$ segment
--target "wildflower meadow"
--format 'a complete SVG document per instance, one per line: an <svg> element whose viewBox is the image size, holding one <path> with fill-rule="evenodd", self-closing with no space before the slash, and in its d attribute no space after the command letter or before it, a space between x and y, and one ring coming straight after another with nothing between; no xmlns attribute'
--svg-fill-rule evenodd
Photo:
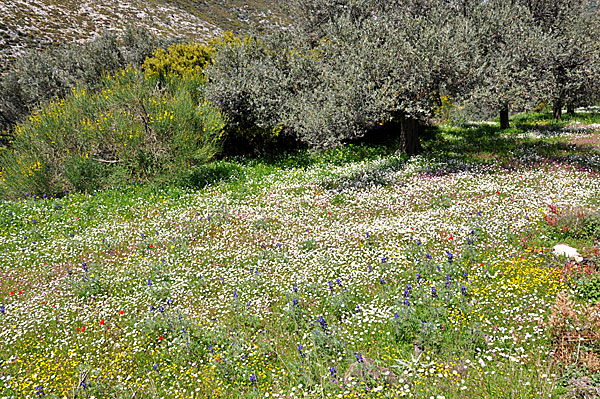
<svg viewBox="0 0 600 399"><path fill-rule="evenodd" d="M87 194L71 193L52 198L33 194L0 205L0 398L269 398L396 398L558 398L570 391L570 377L599 378L600 365L595 312L594 260L598 254L598 206L600 202L600 138L597 125L571 122L549 128L524 119L520 129L490 131L485 125L437 129L437 139L425 143L426 153L411 158L382 146L352 145L316 154L309 152L269 160L241 159L215 161L201 171L206 185L197 190L142 184L129 184ZM552 246L561 241L577 247L586 261L579 264L551 253ZM572 346L560 336L579 337L587 336Z"/></svg>

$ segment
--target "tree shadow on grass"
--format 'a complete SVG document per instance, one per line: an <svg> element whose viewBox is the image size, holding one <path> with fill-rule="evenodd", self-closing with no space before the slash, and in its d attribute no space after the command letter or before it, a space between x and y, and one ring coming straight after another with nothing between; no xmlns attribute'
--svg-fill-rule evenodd
<svg viewBox="0 0 600 399"><path fill-rule="evenodd" d="M496 165L509 170L513 170L544 165L563 165L600 174L600 130L576 126L554 125L519 126L508 130L501 130L495 125L471 124L460 128L429 127L424 137L425 156L431 156L453 167L439 167L431 172L435 174L445 174L467 169L485 170L484 166ZM574 136L565 133L578 133Z"/></svg>
<svg viewBox="0 0 600 399"><path fill-rule="evenodd" d="M474 123L456 127L429 126L422 131L421 138L424 150L421 156L434 162L426 162L415 172L437 176L466 171L481 173L495 170L499 167L509 170L515 170L546 165L565 165L600 174L600 129L585 128L578 125L540 123L547 114L537 114L538 118L527 115L513 119L513 129L502 130L495 124ZM403 169L410 157L397 153L398 143L394 136L373 135L325 152L317 153L305 148L294 151L270 154L260 157L237 157L222 159L192 171L187 185L196 188L235 182L241 184L249 177L258 178L282 169L301 169L323 163L340 166L356 162L388 158L370 165L362 170L352 172L346 176L332 176L322 182L325 189L339 191L363 188L374 185L387 185L393 182L392 174ZM600 114L591 114L588 120L600 119ZM576 132L576 136L565 135L566 132ZM583 117L577 116L576 121L582 121Z"/></svg>

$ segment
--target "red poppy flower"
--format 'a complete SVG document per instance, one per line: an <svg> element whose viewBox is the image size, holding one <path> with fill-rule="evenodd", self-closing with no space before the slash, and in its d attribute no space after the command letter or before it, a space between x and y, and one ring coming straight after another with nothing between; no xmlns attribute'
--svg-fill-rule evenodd
<svg viewBox="0 0 600 399"><path fill-rule="evenodd" d="M84 332L85 330L85 326L82 326L81 328L81 332Z"/></svg>
<svg viewBox="0 0 600 399"><path fill-rule="evenodd" d="M46 302L44 301L40 303L42 304L40 305L45 305Z"/></svg>
<svg viewBox="0 0 600 399"><path fill-rule="evenodd" d="M163 338L163 336L159 336L158 339L160 342Z"/></svg>
<svg viewBox="0 0 600 399"><path fill-rule="evenodd" d="M13 290L12 292L11 290L10 295L14 295L15 294Z"/></svg>
<svg viewBox="0 0 600 399"><path fill-rule="evenodd" d="M23 290L21 290L17 293L20 295L23 294Z"/></svg>
<svg viewBox="0 0 600 399"><path fill-rule="evenodd" d="M124 313L124 311L122 310L118 313L121 315L125 314Z"/></svg>
<svg viewBox="0 0 600 399"><path fill-rule="evenodd" d="M150 243L149 248L153 248L153 244L151 244Z"/></svg>
<svg viewBox="0 0 600 399"><path fill-rule="evenodd" d="M105 320L101 320L99 324L100 324L101 327L105 322Z"/></svg>

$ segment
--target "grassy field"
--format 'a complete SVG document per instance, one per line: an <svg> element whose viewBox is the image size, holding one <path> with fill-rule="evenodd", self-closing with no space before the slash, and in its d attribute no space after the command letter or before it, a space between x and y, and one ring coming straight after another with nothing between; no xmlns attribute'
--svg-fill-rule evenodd
<svg viewBox="0 0 600 399"><path fill-rule="evenodd" d="M600 385L599 315L589 308L600 298L600 282L592 262L598 254L600 226L600 134L597 114L582 114L560 125L552 125L545 115L523 116L512 123L518 127L503 132L490 125L433 128L426 131L425 155L409 158L395 153L393 147L356 145L320 154L300 153L267 160L221 160L206 167L198 180L205 187L195 190L131 185L89 195L69 194L61 198L26 198L0 205L0 397L97 398L269 397L288 398L313 397L522 398L563 397L587 380ZM569 243L591 262L577 266L549 253L557 242Z"/></svg>

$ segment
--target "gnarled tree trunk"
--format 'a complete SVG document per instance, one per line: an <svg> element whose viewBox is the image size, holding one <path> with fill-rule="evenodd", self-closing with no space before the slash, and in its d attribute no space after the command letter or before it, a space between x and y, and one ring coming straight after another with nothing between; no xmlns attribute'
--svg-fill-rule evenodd
<svg viewBox="0 0 600 399"><path fill-rule="evenodd" d="M567 114L571 115L575 114L575 106L573 102L567 102Z"/></svg>
<svg viewBox="0 0 600 399"><path fill-rule="evenodd" d="M509 120L509 113L508 106L505 106L504 108L500 110L500 129L505 130L503 129L507 129L510 127Z"/></svg>
<svg viewBox="0 0 600 399"><path fill-rule="evenodd" d="M562 115L562 110L563 104L562 100L556 99L553 104L553 119L557 120L557 121L561 119Z"/></svg>
<svg viewBox="0 0 600 399"><path fill-rule="evenodd" d="M419 120L408 117L402 117L400 120L400 150L405 153L409 155L413 155L417 154L423 150L420 143L419 135L421 127L421 124Z"/></svg>

